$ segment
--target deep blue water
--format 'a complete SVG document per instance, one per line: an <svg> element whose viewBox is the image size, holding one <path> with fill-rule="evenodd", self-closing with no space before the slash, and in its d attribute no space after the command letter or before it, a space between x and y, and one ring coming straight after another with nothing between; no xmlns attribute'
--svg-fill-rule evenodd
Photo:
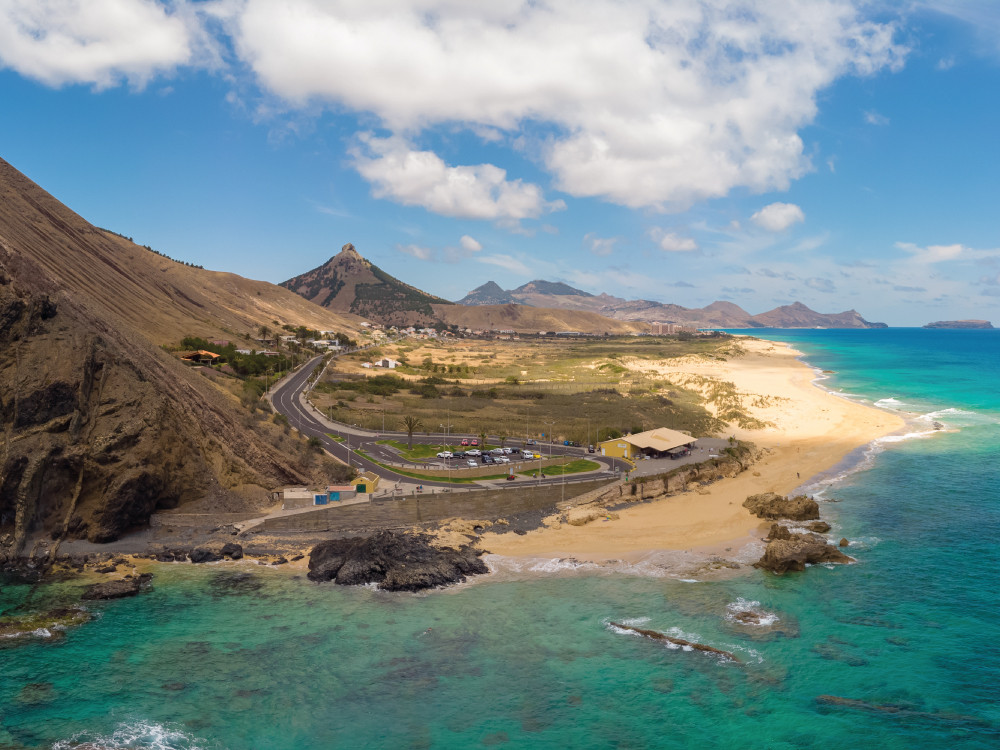
<svg viewBox="0 0 1000 750"><path fill-rule="evenodd" d="M671 579L600 575L489 581L425 595L396 595L310 583L248 564L237 569L253 577L234 586L231 567L160 566L153 591L137 598L91 606L101 617L58 638L0 649L0 748L70 747L86 740L105 747L216 748L689 748L994 748L1000 746L1000 637L996 587L1000 532L1000 332L891 329L856 331L753 331L755 335L793 342L813 366L835 372L824 385L914 415L909 438L872 447L863 463L824 491L824 517L834 524L833 537L850 537L858 565L822 567L779 578L757 571L726 581L686 583ZM742 665L615 632L607 622L625 619L734 652ZM36 589L2 582L0 609L43 607L79 593L72 582ZM760 633L727 620L730 605L752 603L779 618L772 632ZM832 706L817 697L835 695L858 703Z"/></svg>

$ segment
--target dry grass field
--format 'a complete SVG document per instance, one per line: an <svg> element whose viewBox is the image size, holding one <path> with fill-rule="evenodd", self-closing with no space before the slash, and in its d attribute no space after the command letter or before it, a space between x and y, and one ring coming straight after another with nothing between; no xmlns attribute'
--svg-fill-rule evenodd
<svg viewBox="0 0 1000 750"><path fill-rule="evenodd" d="M605 339L495 341L473 340L405 340L370 351L336 359L312 394L313 403L336 420L376 430L400 430L403 416L419 418L422 432L439 432L449 423L451 432L539 438L543 435L588 444L609 435L666 426L699 436L715 433L726 426L711 406L712 390L684 386L656 374L656 364L690 358L702 364L741 356L742 350L734 339L706 337L685 341L670 337L625 337ZM739 395L724 387L713 389L727 400L727 422L741 419ZM367 369L361 363L383 355L406 364L394 370Z"/></svg>

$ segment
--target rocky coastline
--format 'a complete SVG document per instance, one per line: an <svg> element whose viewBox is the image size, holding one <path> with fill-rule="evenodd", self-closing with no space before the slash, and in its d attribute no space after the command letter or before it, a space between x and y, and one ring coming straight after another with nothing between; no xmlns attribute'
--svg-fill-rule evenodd
<svg viewBox="0 0 1000 750"><path fill-rule="evenodd" d="M765 539L767 546L763 556L753 564L755 568L767 570L779 576L790 571L803 571L807 565L826 563L846 564L855 561L830 543L821 534L829 531L831 527L828 523L819 520L819 505L814 499L804 496L789 498L770 492L748 497L742 505L759 518L767 520L784 519L795 522L811 521L805 527L810 530L805 533L794 533L785 525L772 523L769 534ZM850 543L843 538L838 546L845 547Z"/></svg>

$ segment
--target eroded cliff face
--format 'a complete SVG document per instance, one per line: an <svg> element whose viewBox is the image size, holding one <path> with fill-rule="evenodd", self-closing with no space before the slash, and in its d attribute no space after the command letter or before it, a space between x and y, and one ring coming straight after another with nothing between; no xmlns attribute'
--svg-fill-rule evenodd
<svg viewBox="0 0 1000 750"><path fill-rule="evenodd" d="M215 496L226 509L250 506L276 485L307 480L297 455L282 452L256 430L252 420L196 374L142 338L90 314L55 289L52 299L24 260L0 245L0 536L10 543L0 553L18 555L32 535L106 542L147 523L153 511Z"/></svg>

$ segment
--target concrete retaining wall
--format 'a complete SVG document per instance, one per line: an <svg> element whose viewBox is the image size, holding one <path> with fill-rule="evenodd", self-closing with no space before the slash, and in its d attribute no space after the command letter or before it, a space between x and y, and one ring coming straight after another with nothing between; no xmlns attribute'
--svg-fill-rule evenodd
<svg viewBox="0 0 1000 750"><path fill-rule="evenodd" d="M187 514L181 513L158 513L151 515L149 523L150 527L217 527L249 520L260 517L261 512L242 513Z"/></svg>
<svg viewBox="0 0 1000 750"><path fill-rule="evenodd" d="M568 499L593 491L613 481L605 479L592 481L530 487L524 486L478 492L444 493L429 495L415 495L344 507L324 507L311 512L265 520L258 529L264 532L310 532L325 531L363 533L378 529L418 526L456 517L492 521L525 511L552 508L564 497Z"/></svg>

